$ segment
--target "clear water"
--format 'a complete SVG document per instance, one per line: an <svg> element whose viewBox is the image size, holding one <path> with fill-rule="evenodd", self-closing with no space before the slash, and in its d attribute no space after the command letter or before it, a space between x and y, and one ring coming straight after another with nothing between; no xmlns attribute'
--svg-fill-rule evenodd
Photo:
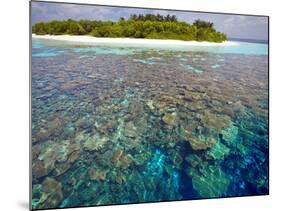
<svg viewBox="0 0 281 211"><path fill-rule="evenodd" d="M38 209L158 201L268 194L268 65L267 44L241 43L237 46L217 47L162 48L156 47L147 48L139 47L93 46L33 39L32 46L32 207Z"/></svg>
<svg viewBox="0 0 281 211"><path fill-rule="evenodd" d="M237 44L234 45L224 46L209 47L211 46L188 46L190 47L182 46L169 46L153 45L144 47L140 44L136 44L136 47L124 46L124 44L114 44L114 46L108 44L108 45L97 44L96 46L88 46L84 44L78 44L74 42L58 41L51 40L33 39L34 40L33 44L33 48L41 48L44 46L43 42L46 45L59 47L68 46L78 46L73 50L76 52L94 52L98 54L121 54L119 55L132 54L133 52L146 51L147 49L162 50L172 51L195 52L207 52L219 54L232 53L236 54L255 55L268 55L268 45L263 43L255 43L243 42L233 41Z"/></svg>

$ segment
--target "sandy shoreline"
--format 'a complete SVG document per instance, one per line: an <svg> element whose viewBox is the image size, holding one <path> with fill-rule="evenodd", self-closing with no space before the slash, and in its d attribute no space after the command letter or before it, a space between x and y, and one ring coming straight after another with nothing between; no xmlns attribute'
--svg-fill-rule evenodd
<svg viewBox="0 0 281 211"><path fill-rule="evenodd" d="M71 42L75 42L81 44L93 45L100 44L108 44L132 46L182 46L180 47L189 46L209 46L218 47L238 45L238 43L236 42L231 41L227 41L220 43L210 42L202 41L204 42L192 41L169 40L151 39L147 39L125 38L99 38L91 36L83 35L79 36L75 35L38 35L32 34L32 38L37 38L42 39L53 40Z"/></svg>

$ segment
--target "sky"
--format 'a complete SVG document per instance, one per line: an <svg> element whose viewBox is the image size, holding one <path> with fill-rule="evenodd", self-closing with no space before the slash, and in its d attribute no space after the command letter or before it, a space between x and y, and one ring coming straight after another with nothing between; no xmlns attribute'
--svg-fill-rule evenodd
<svg viewBox="0 0 281 211"><path fill-rule="evenodd" d="M101 6L89 5L67 4L62 3L32 2L32 24L42 21L61 20L71 19L78 20L84 19L95 20L105 20L118 21L120 17L128 18L132 14L158 14L165 15L169 14L178 16L178 20L192 23L198 19L213 22L217 31L224 32L230 38L251 39L264 40L268 39L268 17L237 15L223 14L205 13L197 12L175 11L148 9L142 9L119 7Z"/></svg>

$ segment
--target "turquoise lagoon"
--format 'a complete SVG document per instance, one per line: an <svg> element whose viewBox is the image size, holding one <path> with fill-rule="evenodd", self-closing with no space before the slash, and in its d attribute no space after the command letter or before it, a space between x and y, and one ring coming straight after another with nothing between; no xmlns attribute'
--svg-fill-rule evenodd
<svg viewBox="0 0 281 211"><path fill-rule="evenodd" d="M240 196L269 194L268 181L268 45L262 44L240 42L236 45L223 47L149 47L88 46L77 43L70 43L32 39L32 208L37 209L163 201Z"/></svg>

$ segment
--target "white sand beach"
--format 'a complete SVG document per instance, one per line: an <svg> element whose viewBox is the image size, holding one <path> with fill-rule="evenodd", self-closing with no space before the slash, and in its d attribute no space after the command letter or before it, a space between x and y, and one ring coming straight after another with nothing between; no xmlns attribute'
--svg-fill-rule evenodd
<svg viewBox="0 0 281 211"><path fill-rule="evenodd" d="M125 38L100 38L91 36L83 35L80 36L76 35L40 35L32 34L32 37L35 38L53 40L71 42L80 43L78 44L96 45L100 44L104 45L108 44L120 46L140 46L144 47L149 46L149 47L154 46L173 46L186 47L190 46L197 47L204 46L219 47L228 46L239 45L239 42L227 41L220 43L210 42L202 41L204 42L192 41L171 40L151 39L147 39Z"/></svg>

